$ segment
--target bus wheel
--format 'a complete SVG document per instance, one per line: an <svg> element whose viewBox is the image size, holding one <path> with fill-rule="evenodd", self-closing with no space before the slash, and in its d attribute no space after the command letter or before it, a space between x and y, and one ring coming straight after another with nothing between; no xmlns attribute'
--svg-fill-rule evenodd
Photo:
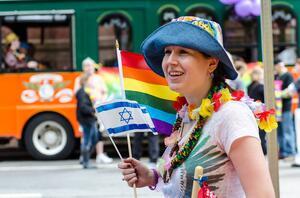
<svg viewBox="0 0 300 198"><path fill-rule="evenodd" d="M32 119L28 124L25 130L25 144L27 151L31 154L33 158L41 160L51 160L64 159L70 155L74 148L75 140L73 134L73 130L70 124L62 117L58 115L54 114L42 114Z"/></svg>

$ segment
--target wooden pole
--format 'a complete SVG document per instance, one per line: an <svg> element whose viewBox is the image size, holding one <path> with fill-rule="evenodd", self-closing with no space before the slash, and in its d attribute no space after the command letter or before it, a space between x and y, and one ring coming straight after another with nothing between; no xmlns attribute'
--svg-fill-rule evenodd
<svg viewBox="0 0 300 198"><path fill-rule="evenodd" d="M126 99L126 97L124 87L124 83L123 72L122 63L121 54L119 48L119 44L117 40L116 41L116 45L115 43L117 56L118 64L119 74L120 80L120 84L122 99ZM131 145L130 136L127 132L127 141L128 145L129 157L132 158L132 152ZM137 193L136 184L133 185L134 194L134 198L137 198Z"/></svg>
<svg viewBox="0 0 300 198"><path fill-rule="evenodd" d="M198 193L200 189L200 187L198 181L194 180L193 183L192 194L191 198L196 198L198 197ZM203 175L203 168L200 166L196 166L194 174L194 179L200 179Z"/></svg>
<svg viewBox="0 0 300 198"><path fill-rule="evenodd" d="M273 49L273 40L271 10L271 0L261 0L261 20L262 42L263 52L264 78L264 88L265 100L267 108L270 109L275 107L274 84L274 80ZM278 154L277 135L277 131L273 130L272 132L267 134L267 143L268 161L269 169L276 196L278 198L280 197L279 190L279 184L278 161Z"/></svg>

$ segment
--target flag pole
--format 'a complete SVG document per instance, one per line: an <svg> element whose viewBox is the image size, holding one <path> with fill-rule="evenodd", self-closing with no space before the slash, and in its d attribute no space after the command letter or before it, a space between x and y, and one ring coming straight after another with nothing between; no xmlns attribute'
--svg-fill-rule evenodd
<svg viewBox="0 0 300 198"><path fill-rule="evenodd" d="M107 130L105 130L107 134L110 139L110 140L112 143L120 159L123 160L123 158L120 152L111 136ZM98 124L102 126L103 126L103 124L100 118L97 116ZM100 126L99 128L101 128Z"/></svg>
<svg viewBox="0 0 300 198"><path fill-rule="evenodd" d="M274 108L275 101L274 90L274 84L273 49L272 27L271 8L271 0L261 0L261 21L262 41L263 53L264 77L264 89L266 105L268 109ZM276 196L278 198L280 197L279 190L279 183L278 160L278 154L277 137L277 133L276 129L272 132L267 134L267 147L268 155L267 153L269 169Z"/></svg>
<svg viewBox="0 0 300 198"><path fill-rule="evenodd" d="M118 40L116 40L116 45L115 43L117 56L118 66L119 71L120 85L122 99L126 99L126 97L124 87L123 69L122 64L121 53L120 53Z"/></svg>
<svg viewBox="0 0 300 198"><path fill-rule="evenodd" d="M122 99L126 99L126 97L124 87L123 69L122 64L121 53L120 53L118 40L116 40L116 45L115 43L116 49L117 58L118 64L119 73L120 83L121 93ZM129 157L132 158L132 155L131 142L129 133L127 133L127 141L128 145ZM134 193L134 197L137 198L137 194L136 185L135 183L133 186Z"/></svg>
<svg viewBox="0 0 300 198"><path fill-rule="evenodd" d="M109 133L108 134L108 135L114 147L117 152L117 154L118 154L120 159L123 160L123 158L118 149L114 141Z"/></svg>

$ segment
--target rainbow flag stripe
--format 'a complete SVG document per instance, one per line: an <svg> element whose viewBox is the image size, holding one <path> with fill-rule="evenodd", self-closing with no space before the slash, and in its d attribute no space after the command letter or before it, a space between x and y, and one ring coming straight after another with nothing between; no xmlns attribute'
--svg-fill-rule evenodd
<svg viewBox="0 0 300 198"><path fill-rule="evenodd" d="M170 135L172 130L172 126L175 121L176 116L176 112L172 105L178 95L177 93L170 90L165 79L152 71L147 65L142 55L130 52L125 51L121 51L122 64L123 68L124 84L125 93L127 99L136 101L140 104L146 107L152 119L155 126L156 131L161 134L166 135Z"/></svg>

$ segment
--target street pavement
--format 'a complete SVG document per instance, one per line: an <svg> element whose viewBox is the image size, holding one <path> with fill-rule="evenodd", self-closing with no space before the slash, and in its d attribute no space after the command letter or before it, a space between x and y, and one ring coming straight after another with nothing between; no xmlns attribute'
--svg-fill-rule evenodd
<svg viewBox="0 0 300 198"><path fill-rule="evenodd" d="M126 183L122 181L122 177L117 168L117 163L119 160L115 159L114 164L104 165L97 165L97 169L93 169L83 170L80 164L78 164L78 160L50 161L34 161L26 159L24 160L12 160L0 162L0 198L97 198L129 198L133 197L133 189L128 187ZM300 168L291 168L289 163L281 161L279 164L280 168L280 190L282 198L298 198L300 194ZM137 189L138 197L153 198L161 198L162 194L159 192L151 191L147 188ZM146 159L142 160L147 163Z"/></svg>

